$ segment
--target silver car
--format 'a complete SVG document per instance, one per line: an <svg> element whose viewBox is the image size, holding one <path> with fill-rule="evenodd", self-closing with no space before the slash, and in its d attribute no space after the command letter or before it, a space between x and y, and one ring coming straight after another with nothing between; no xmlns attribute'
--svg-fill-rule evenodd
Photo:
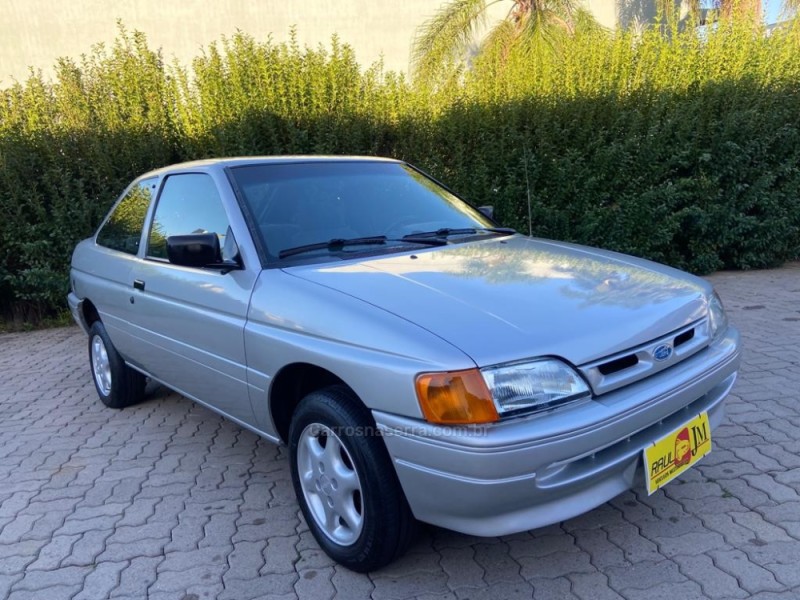
<svg viewBox="0 0 800 600"><path fill-rule="evenodd" d="M120 409L143 399L146 377L161 383L272 441L289 445L294 490L306 520L318 543L331 557L353 570L368 571L386 565L406 549L418 520L473 535L494 536L532 529L574 517L637 485L653 493L711 451L713 430L723 419L723 401L734 383L739 361L739 333L728 323L719 297L706 281L671 268L621 254L524 236L496 225L488 207L473 208L436 181L404 162L371 158L331 157L275 157L214 160L181 164L147 173L130 184L92 238L79 242L72 259L70 309L89 337L89 358L96 390L105 405Z"/></svg>

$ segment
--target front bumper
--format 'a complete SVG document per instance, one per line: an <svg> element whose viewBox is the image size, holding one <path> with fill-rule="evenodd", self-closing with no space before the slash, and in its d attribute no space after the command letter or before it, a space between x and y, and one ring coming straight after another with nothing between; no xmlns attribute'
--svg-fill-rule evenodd
<svg viewBox="0 0 800 600"><path fill-rule="evenodd" d="M735 382L740 356L738 331L730 327L725 337L670 369L600 397L543 414L492 425L461 428L446 428L387 413L373 413L395 465L399 479L414 514L422 521L472 535L496 536L537 528L580 515L644 481L636 478L643 448L702 411L707 411L712 429L719 425L724 417L723 401Z"/></svg>

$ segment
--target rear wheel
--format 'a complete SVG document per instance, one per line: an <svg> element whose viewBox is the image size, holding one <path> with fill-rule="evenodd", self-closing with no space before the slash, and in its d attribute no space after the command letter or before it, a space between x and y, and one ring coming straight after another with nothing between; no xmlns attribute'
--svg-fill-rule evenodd
<svg viewBox="0 0 800 600"><path fill-rule="evenodd" d="M143 400L146 381L144 375L127 366L114 347L101 321L96 321L90 326L89 337L89 358L93 379L98 395L103 403L110 408L120 409L134 404Z"/></svg>
<svg viewBox="0 0 800 600"><path fill-rule="evenodd" d="M310 394L302 400L293 417L289 435L292 478L297 497L309 528L324 551L336 561L355 571L365 572L377 569L391 562L405 551L413 535L415 522L396 476L394 468L383 441L375 435L374 423L368 410L344 386L334 386Z"/></svg>

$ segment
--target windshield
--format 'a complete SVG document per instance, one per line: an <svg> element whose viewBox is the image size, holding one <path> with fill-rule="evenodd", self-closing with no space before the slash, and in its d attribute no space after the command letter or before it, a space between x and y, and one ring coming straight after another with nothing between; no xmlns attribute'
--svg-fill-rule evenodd
<svg viewBox="0 0 800 600"><path fill-rule="evenodd" d="M345 240L382 236L391 241L418 233L427 233L445 229L469 229L490 228L495 225L475 209L408 165L398 163L361 161L357 162L324 162L281 164L264 164L234 167L230 171L269 254L273 259L288 250L312 244L320 245L316 259L327 259L334 250L343 251L343 244L326 244L331 240ZM347 248L347 252L362 251L376 252L375 245L356 248L352 243ZM388 243L383 250L395 247Z"/></svg>

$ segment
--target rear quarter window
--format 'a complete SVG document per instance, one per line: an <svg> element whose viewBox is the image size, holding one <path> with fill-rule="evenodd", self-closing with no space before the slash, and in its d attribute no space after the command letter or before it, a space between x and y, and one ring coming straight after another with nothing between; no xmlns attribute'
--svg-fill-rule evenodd
<svg viewBox="0 0 800 600"><path fill-rule="evenodd" d="M132 187L114 208L106 221L98 232L96 238L96 244L118 251L134 255L138 253L145 219L150 203L156 191L157 179L153 178L140 182Z"/></svg>

